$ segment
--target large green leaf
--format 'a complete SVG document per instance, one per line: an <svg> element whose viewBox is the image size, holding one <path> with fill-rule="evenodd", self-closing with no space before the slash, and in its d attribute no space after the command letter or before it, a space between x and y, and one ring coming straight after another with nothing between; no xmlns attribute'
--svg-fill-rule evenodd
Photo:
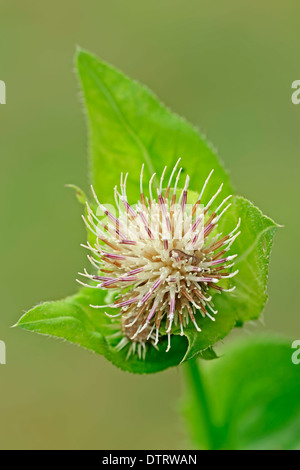
<svg viewBox="0 0 300 470"><path fill-rule="evenodd" d="M120 342L120 337L114 338L115 333L120 331L120 321L109 318L105 313L116 314L116 310L108 307L104 309L95 309L89 305L103 305L109 302L106 292L100 289L84 288L75 295L59 301L40 304L24 314L16 325L23 329L45 335L63 339L104 356L114 364L124 370L136 373L151 373L163 370L169 367L178 365L183 361L202 353L202 357L214 357L209 348L226 335L234 325L235 321L227 312L219 317L218 322L213 323L208 319L199 318L198 323L204 331L199 334L192 325L185 329L186 337L181 337L178 331L172 338L172 349L166 354L167 338L163 337L160 342L158 351L152 346L148 346L146 360L140 359L136 354L126 358L129 345L119 352L115 347Z"/></svg>
<svg viewBox="0 0 300 470"><path fill-rule="evenodd" d="M89 305L105 305L107 293L99 289L83 288L75 295L60 301L43 303L35 307L24 315L16 325L26 330L63 339L104 356L114 364L124 370L136 373L150 373L160 371L180 363L185 353L187 346L185 338L175 337L173 341L173 349L171 354L166 352L167 343L165 339L160 343L159 352L153 346L147 350L146 360L139 359L137 355L131 355L129 359L126 358L128 347L118 352L115 347L119 342L121 338L114 338L115 333L120 331L119 321L110 319L106 316L103 309L95 309ZM105 311L114 315L116 311L107 307Z"/></svg>
<svg viewBox="0 0 300 470"><path fill-rule="evenodd" d="M211 169L215 169L214 177L206 193L207 198L212 196L222 181L224 183L223 194L227 195L232 191L228 176L212 148L193 126L167 109L146 87L132 80L111 66L85 51L79 50L77 57L77 63L89 125L91 162L90 166L92 182L99 197L103 203L113 202L113 187L120 182L120 172L129 172L128 185L128 196L134 203L139 197L139 176L142 164L145 163L145 182L155 172L160 176L166 164L171 169L180 156L182 159L182 166L191 178L190 188L198 191Z"/></svg>
<svg viewBox="0 0 300 470"><path fill-rule="evenodd" d="M293 351L289 342L282 339L262 336L241 341L227 348L224 356L204 367L200 376L192 368L192 374L187 374L190 379L184 407L186 416L188 420L194 443L198 448L231 449L262 449L266 450L279 449L292 449L299 448L300 442L300 368L292 363L291 357ZM207 397L207 401L210 429L205 426L203 407L203 388ZM201 404L198 397L202 398Z"/></svg>

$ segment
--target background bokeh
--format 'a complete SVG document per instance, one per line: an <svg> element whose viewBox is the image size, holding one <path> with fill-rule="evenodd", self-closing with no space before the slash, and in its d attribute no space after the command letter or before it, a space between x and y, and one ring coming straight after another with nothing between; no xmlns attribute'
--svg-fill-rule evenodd
<svg viewBox="0 0 300 470"><path fill-rule="evenodd" d="M4 449L25 448L177 449L187 447L183 425L176 412L181 389L181 370L175 369L152 376L133 376L119 371L105 360L71 345L10 328L24 311L40 301L61 298L77 289L75 274L86 265L85 252L79 246L86 236L80 216L81 211L72 191L65 188L64 183L74 183L87 190L87 133L78 93L78 86L73 70L73 60L76 44L88 49L149 86L167 105L199 127L216 146L238 190L285 227L277 234L270 270L269 301L265 310L264 323L248 326L237 334L252 334L263 329L280 333L300 340L299 298L297 294L299 251L297 243L300 225L298 212L300 107L291 103L291 83L300 77L298 55L300 2L288 0L284 2L227 0L204 1L196 0L76 0L44 2L3 0L1 4L0 27L0 78L7 84L7 106L0 106L1 280L0 338L7 344L7 366L0 366L0 447Z"/></svg>

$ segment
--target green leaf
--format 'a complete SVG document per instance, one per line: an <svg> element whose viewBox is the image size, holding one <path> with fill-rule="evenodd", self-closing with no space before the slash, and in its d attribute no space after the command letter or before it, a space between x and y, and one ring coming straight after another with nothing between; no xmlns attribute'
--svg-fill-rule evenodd
<svg viewBox="0 0 300 470"><path fill-rule="evenodd" d="M113 320L107 317L104 312L115 314L117 310L108 308L102 309L95 309L89 305L106 305L106 292L99 289L83 288L80 292L73 296L60 301L43 303L35 307L24 315L15 326L44 335L63 339L104 356L115 365L123 370L135 373L151 373L160 371L179 364L184 356L187 346L186 338L174 337L172 353L166 353L167 343L166 339L161 341L158 352L153 346L149 347L146 356L146 360L139 359L136 354L127 359L128 346L119 352L115 348L122 337L114 337L120 330L119 320Z"/></svg>
<svg viewBox="0 0 300 470"><path fill-rule="evenodd" d="M119 334L115 339L114 335L120 331L120 324L118 320L110 319L104 312L115 315L117 311L108 307L104 309L95 309L89 305L104 305L110 302L105 291L99 289L83 288L75 295L60 301L43 303L24 314L15 326L41 334L64 339L104 356L110 361L121 369L135 373L151 373L160 371L178 364L200 354L203 359L215 359L216 355L211 348L217 341L227 335L234 324L234 318L229 318L225 315L220 316L219 321L214 323L207 319L199 318L198 323L203 329L202 333L197 332L192 324L185 329L185 336L180 336L178 331L171 339L172 349L166 354L167 344L167 336L162 337L159 344L159 352L151 344L147 348L146 360L139 359L136 354L127 358L128 346L119 352L115 348L122 338Z"/></svg>
<svg viewBox="0 0 300 470"><path fill-rule="evenodd" d="M300 382L300 366L294 365L291 359L293 351L290 344L287 340L271 337L259 337L237 342L225 350L225 355L217 361L211 363L203 369L202 374L204 380L206 393L209 398L211 420L214 430L213 434L214 448L231 449L261 449L265 450L282 449L295 449L300 447L300 402L299 398ZM202 424L199 420L195 421L199 404L197 400L197 389L192 395L190 391L185 404L185 414L188 419L195 443L201 448L207 446L207 441Z"/></svg>
<svg viewBox="0 0 300 470"><path fill-rule="evenodd" d="M232 191L228 175L211 147L193 126L167 109L147 88L127 77L119 71L85 51L79 50L77 57L77 65L89 122L90 152L91 161L90 166L92 182L99 197L103 203L113 203L113 187L119 183L121 172L129 172L128 183L128 198L135 203L139 197L139 177L142 164L145 164L145 181L148 181L153 173L161 174L165 165L171 169L180 156L182 159L182 165L191 178L190 188L199 191L211 169L215 169L214 177L206 193L207 198L214 194L220 183L224 183L223 195L227 196Z"/></svg>

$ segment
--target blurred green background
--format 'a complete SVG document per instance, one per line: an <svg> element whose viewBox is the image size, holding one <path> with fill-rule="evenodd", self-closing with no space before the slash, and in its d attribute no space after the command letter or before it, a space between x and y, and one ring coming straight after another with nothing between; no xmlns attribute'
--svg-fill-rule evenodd
<svg viewBox="0 0 300 470"><path fill-rule="evenodd" d="M177 449L188 446L182 422L175 411L181 391L180 370L173 370L152 376L138 377L121 372L105 360L73 346L10 328L24 311L40 301L61 298L76 291L75 274L86 265L85 251L78 246L85 240L85 230L80 217L81 211L72 191L65 188L64 183L74 183L87 190L87 132L73 68L73 57L77 43L150 87L167 105L199 127L215 145L231 174L235 188L284 226L276 238L270 270L269 300L264 316L264 324L249 325L237 334L252 334L263 329L288 335L292 339L300 339L299 301L297 296L299 251L297 245L299 227L298 206L300 106L291 104L291 83L300 77L298 55L300 2L288 0L284 2L228 0L205 1L193 0L132 0L12 1L4 0L1 4L0 27L0 78L7 84L7 106L0 106L1 278L0 338L7 344L7 366L0 366L0 447L4 449L25 448Z"/></svg>

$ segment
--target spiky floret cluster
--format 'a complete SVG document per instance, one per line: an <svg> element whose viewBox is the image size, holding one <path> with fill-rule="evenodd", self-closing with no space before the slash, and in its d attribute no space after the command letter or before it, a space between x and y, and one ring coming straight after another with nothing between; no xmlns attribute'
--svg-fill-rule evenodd
<svg viewBox="0 0 300 470"><path fill-rule="evenodd" d="M109 316L120 316L122 338L117 347L121 349L130 343L129 354L136 351L140 356L145 354L147 342L157 347L162 332L168 335L168 352L171 344L170 340L173 329L179 327L182 335L188 323L192 322L197 330L201 331L197 323L197 316L207 317L214 322L217 311L214 308L210 292L230 292L235 288L227 289L218 285L220 280L234 276L239 271L231 272L235 255L227 256L228 251L238 235L239 221L236 227L227 235L217 233L218 222L231 204L225 205L231 196L226 197L216 209L211 212L211 207L222 189L222 184L206 206L201 205L202 197L213 171L209 175L196 202L192 205L187 204L189 177L186 177L184 188L177 199L181 168L177 173L173 187L172 182L180 160L178 160L169 179L167 187L163 190L165 168L156 191L157 195L153 196L153 185L155 174L151 177L149 184L149 197L145 197L143 186L143 166L140 181L140 200L134 207L129 204L126 192L126 176L121 175L121 195L115 187L115 199L119 214L118 218L99 202L93 189L93 193L100 212L106 216L106 220L100 220L98 212L94 213L87 203L87 216L84 220L89 229L97 238L93 247L88 243L85 247L91 251L89 259L98 272L96 276L85 271L82 275L97 283L94 288L117 290L118 297L109 307L119 309L118 314ZM104 308L108 306L93 305L97 308Z"/></svg>

